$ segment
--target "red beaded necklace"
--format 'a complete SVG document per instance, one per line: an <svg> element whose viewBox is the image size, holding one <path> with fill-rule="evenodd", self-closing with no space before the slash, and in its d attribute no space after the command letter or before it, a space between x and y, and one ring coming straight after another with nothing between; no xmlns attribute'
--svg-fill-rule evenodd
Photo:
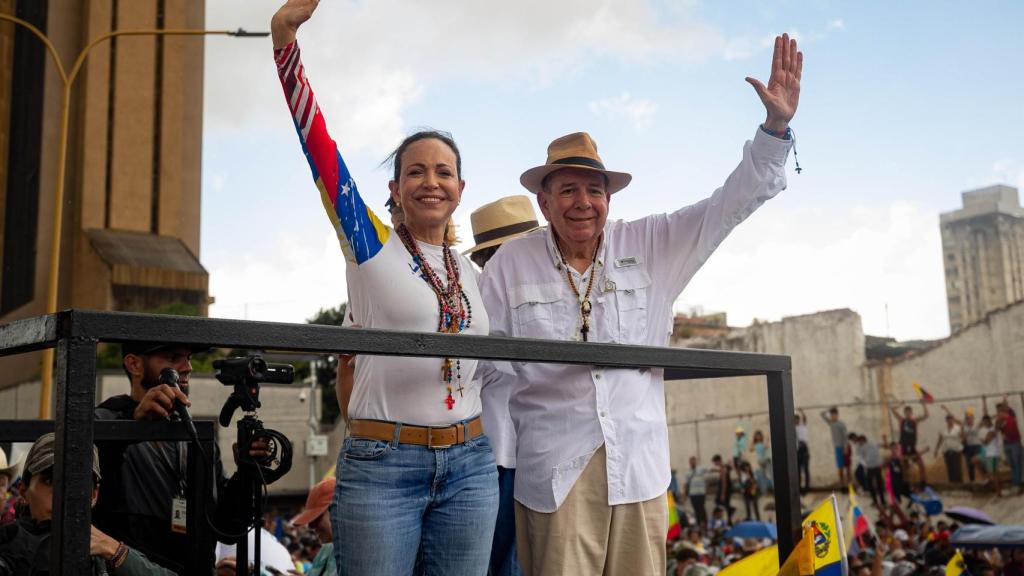
<svg viewBox="0 0 1024 576"><path fill-rule="evenodd" d="M472 320L472 311L470 302L462 286L459 269L446 239L442 243L442 255L448 283L444 284L423 256L418 244L413 238L405 225L401 223L397 229L398 235L420 270L422 279L429 285L437 297L439 318L437 331L441 333L456 334L469 328ZM457 390L462 398L464 389L461 380L461 360L445 357L442 362L441 379L446 386L447 396L444 401L448 409L452 410L455 404L453 393L453 381L458 384Z"/></svg>

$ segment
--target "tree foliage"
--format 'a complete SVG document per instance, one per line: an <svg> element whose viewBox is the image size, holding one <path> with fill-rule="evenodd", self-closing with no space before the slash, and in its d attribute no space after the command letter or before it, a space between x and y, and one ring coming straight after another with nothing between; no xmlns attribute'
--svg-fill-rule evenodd
<svg viewBox="0 0 1024 576"><path fill-rule="evenodd" d="M337 363L337 356L330 354L322 355L317 363L316 376L316 381L321 397L321 423L334 423L340 415L340 409L338 405L336 393ZM343 302L336 307L319 309L313 317L307 319L307 324L339 326L343 324L347 310L347 303Z"/></svg>

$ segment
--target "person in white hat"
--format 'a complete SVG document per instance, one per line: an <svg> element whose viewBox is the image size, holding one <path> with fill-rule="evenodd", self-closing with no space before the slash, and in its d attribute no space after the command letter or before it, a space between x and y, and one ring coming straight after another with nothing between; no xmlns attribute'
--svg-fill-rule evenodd
<svg viewBox="0 0 1024 576"><path fill-rule="evenodd" d="M503 243L523 235L539 228L539 223L530 198L524 195L507 196L479 207L471 213L471 223L475 245L464 253L482 269Z"/></svg>
<svg viewBox="0 0 1024 576"><path fill-rule="evenodd" d="M493 363L483 363L480 373L482 384L481 388L482 418L490 440L498 468L499 505L489 564L489 574L496 576L516 576L520 573L516 551L514 499L515 461L516 439L508 407L509 396L514 380L508 372L495 369ZM539 224L530 198L523 194L501 198L478 208L471 214L471 226L476 244L466 252L474 263L483 268L503 243L538 229Z"/></svg>
<svg viewBox="0 0 1024 576"><path fill-rule="evenodd" d="M9 465L6 453L0 447L0 525L4 524L14 519L14 515L13 498L8 498L8 493L16 478L18 473L18 463L14 462Z"/></svg>
<svg viewBox="0 0 1024 576"><path fill-rule="evenodd" d="M799 101L802 58L795 41L784 35L776 39L769 85L748 77L767 110L767 118L744 148L741 163L710 198L671 213L654 215L632 222L608 221L610 198L630 184L631 174L606 169L593 139L586 133L568 134L550 143L546 162L521 174L520 183L535 196L549 227L506 242L484 269L481 283L492 335L661 346L668 345L673 303L700 267L735 226L786 186L785 162L793 143L789 125ZM516 364L510 410L517 436L515 497L518 552L523 574L663 574L666 564L667 507L665 501L670 473L662 371L547 364Z"/></svg>

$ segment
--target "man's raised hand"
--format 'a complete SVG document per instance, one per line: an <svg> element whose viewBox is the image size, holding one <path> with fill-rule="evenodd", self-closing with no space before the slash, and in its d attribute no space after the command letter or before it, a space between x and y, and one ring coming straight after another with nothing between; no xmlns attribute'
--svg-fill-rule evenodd
<svg viewBox="0 0 1024 576"><path fill-rule="evenodd" d="M746 81L752 85L766 108L767 118L764 126L767 130L778 133L785 132L798 107L800 91L800 81L802 73L803 55L797 48L797 41L785 34L775 39L771 74L767 87L755 78L747 77Z"/></svg>
<svg viewBox="0 0 1024 576"><path fill-rule="evenodd" d="M179 388L170 386L166 384L161 384L148 390L136 408L133 415L134 420L160 420L168 418L173 409L175 401L179 401L187 407L191 406L189 399Z"/></svg>
<svg viewBox="0 0 1024 576"><path fill-rule="evenodd" d="M293 42L298 28L310 18L317 7L319 0L288 0L273 16L271 22L271 29L274 48L282 48Z"/></svg>

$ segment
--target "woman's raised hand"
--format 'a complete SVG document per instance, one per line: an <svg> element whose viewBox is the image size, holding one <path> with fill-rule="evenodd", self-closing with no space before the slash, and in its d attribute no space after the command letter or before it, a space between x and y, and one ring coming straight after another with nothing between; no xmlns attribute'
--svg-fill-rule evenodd
<svg viewBox="0 0 1024 576"><path fill-rule="evenodd" d="M273 16L271 22L271 29L274 48L282 48L294 41L297 30L303 23L310 19L320 0L288 0Z"/></svg>

